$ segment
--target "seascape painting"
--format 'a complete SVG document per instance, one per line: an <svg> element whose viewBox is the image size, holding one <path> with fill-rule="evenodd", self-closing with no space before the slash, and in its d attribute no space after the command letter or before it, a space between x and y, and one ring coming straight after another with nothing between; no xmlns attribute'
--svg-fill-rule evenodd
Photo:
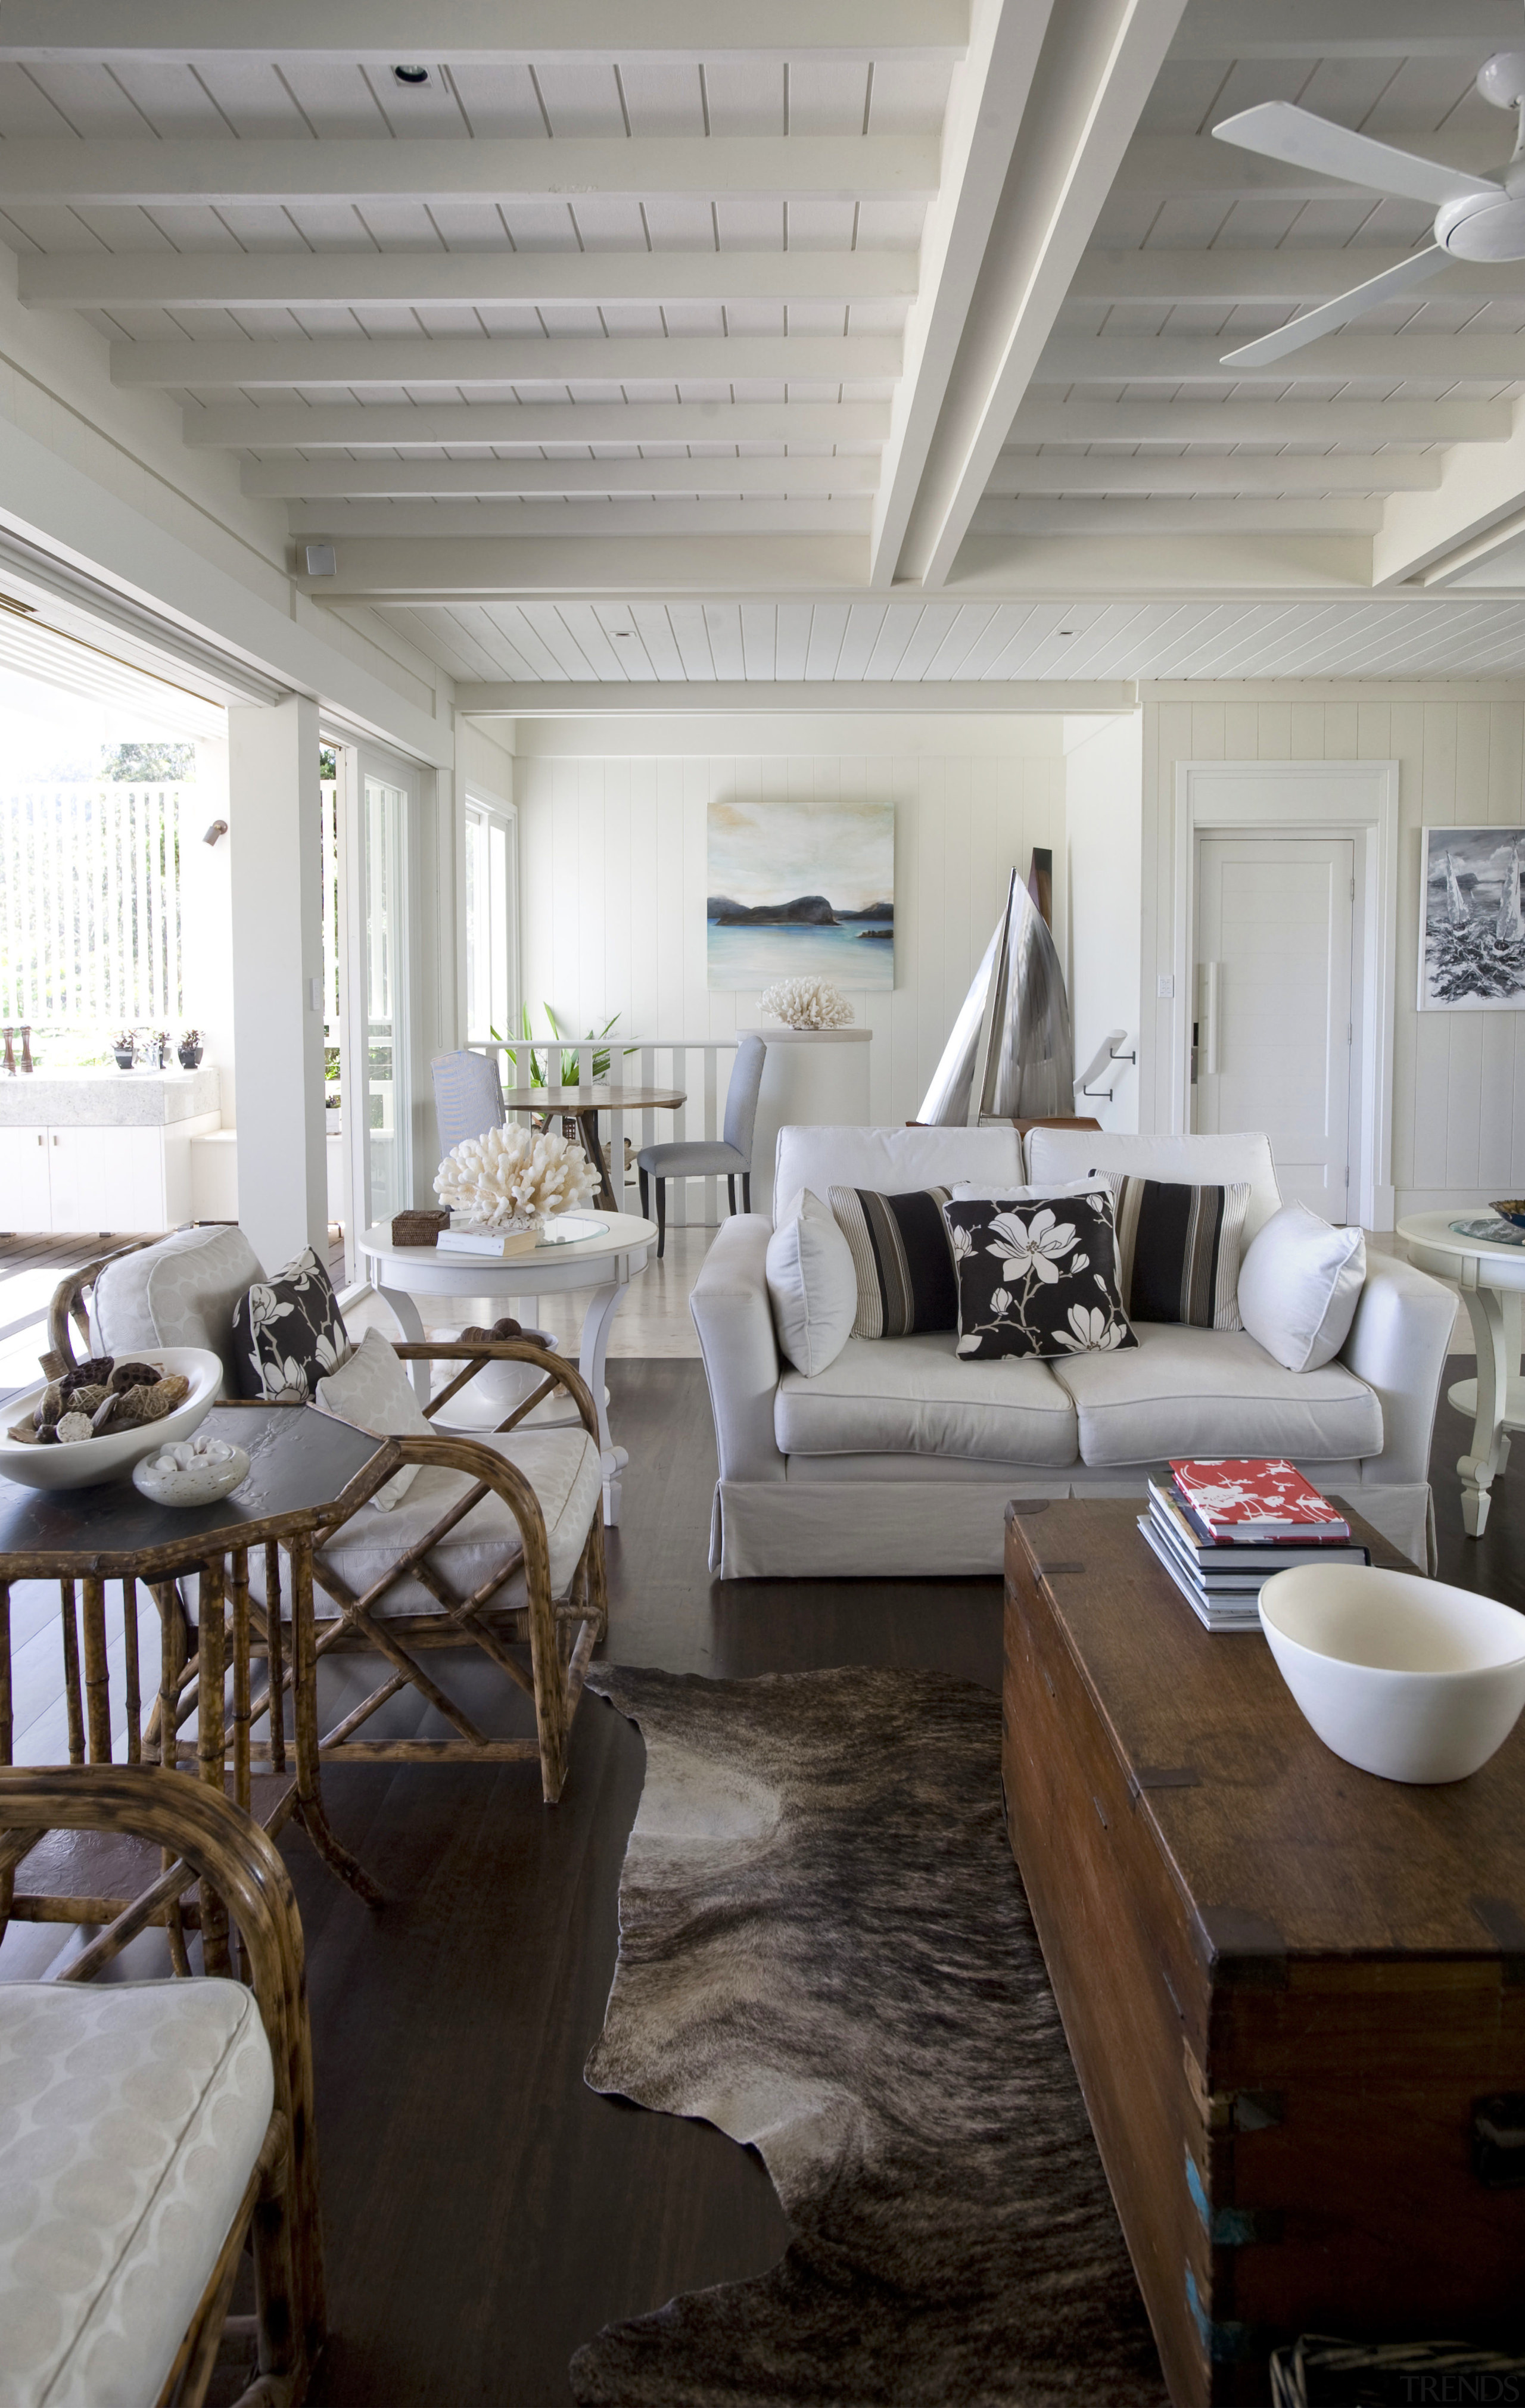
<svg viewBox="0 0 1525 2408"><path fill-rule="evenodd" d="M1422 883L1418 1009L1424 1010L1525 1010L1525 916L1522 912L1521 882L1525 866L1525 827L1425 827L1421 832Z"/></svg>
<svg viewBox="0 0 1525 2408"><path fill-rule="evenodd" d="M712 989L754 990L787 977L825 977L843 990L894 988L894 809L892 801L846 798L819 802L725 798L708 806L707 982Z"/></svg>

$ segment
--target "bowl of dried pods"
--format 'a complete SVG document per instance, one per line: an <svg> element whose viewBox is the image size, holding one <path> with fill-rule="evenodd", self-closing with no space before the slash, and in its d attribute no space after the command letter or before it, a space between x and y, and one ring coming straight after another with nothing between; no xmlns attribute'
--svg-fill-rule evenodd
<svg viewBox="0 0 1525 2408"><path fill-rule="evenodd" d="M130 1472L136 1462L171 1443L190 1438L215 1403L224 1372L220 1356L205 1349L174 1348L127 1355L96 1357L10 1401L0 1446L0 1476L37 1489L60 1490L91 1485Z"/></svg>

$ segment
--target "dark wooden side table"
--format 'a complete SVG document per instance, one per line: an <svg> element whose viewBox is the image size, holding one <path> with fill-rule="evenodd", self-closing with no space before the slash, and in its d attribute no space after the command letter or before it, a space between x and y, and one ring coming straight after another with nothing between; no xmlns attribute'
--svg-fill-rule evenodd
<svg viewBox="0 0 1525 2408"><path fill-rule="evenodd" d="M685 1092L657 1087L616 1087L603 1082L585 1086L553 1086L513 1088L504 1094L505 1111L524 1111L551 1118L558 1113L576 1120L583 1147L600 1182L594 1202L601 1209L622 1212L623 1205L615 1195L599 1140L597 1125L599 1112L681 1109L686 1099Z"/></svg>
<svg viewBox="0 0 1525 2408"><path fill-rule="evenodd" d="M169 1509L143 1498L125 1478L73 1492L40 1493L0 1479L0 1765L14 1759L10 1590L18 1581L58 1580L69 1763L109 1763L113 1751L107 1618L108 1583L121 1584L125 1761L151 1763L224 1789L273 1836L295 1815L331 1869L373 1904L381 1895L329 1828L321 1795L312 1583L312 1535L388 1444L306 1406L215 1409L202 1427L249 1450L252 1470L236 1495L205 1508ZM175 1867L144 1890L140 1842L50 1838L25 1849L0 1837L0 1935L7 1919L108 1926L88 1956L111 1956L150 1921L169 1922L172 1953L184 1961ZM159 1608L162 1640L156 1689L138 1663L137 1583L143 1582ZM250 1597L249 1554L265 1548L266 1607ZM194 1574L197 1588L193 1622L178 1584ZM223 1951L220 1933L204 1930L204 1949L215 1962ZM281 1613L281 1550L286 1554L288 1620ZM254 1666L264 1663L264 1688L253 1695ZM194 1741L179 1736L194 1713Z"/></svg>
<svg viewBox="0 0 1525 2408"><path fill-rule="evenodd" d="M1525 2187L1508 2133L1525 2126L1525 1727L1471 1780L1434 1788L1390 1784L1348 1766L1322 1746L1291 1698L1259 1633L1208 1633L1144 1544L1133 1499L1016 1503L1007 1512L1003 1771L1010 1832L1107 2172L1177 2408L1267 2400L1270 2350L1307 2331L1382 2342L1444 2337L1516 2347L1525 2322ZM1413 1569L1352 1512L1375 1564Z"/></svg>

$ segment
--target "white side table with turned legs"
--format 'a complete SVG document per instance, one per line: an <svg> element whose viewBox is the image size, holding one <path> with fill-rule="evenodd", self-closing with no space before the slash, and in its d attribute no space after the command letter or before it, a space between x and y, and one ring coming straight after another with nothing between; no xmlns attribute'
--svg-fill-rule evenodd
<svg viewBox="0 0 1525 2408"><path fill-rule="evenodd" d="M629 1456L610 1433L605 1397L605 1362L611 1324L633 1277L645 1268L658 1234L655 1223L621 1212L580 1215L598 1222L598 1235L576 1242L544 1244L532 1254L498 1259L441 1252L433 1247L396 1245L386 1226L369 1226L357 1241L371 1284L392 1310L409 1340L422 1341L425 1333L415 1297L485 1297L502 1304L555 1291L589 1290L582 1327L578 1367L591 1391L597 1414L603 1473L604 1519L611 1527L619 1523L622 1476ZM427 1364L414 1367L421 1401L427 1401Z"/></svg>
<svg viewBox="0 0 1525 2408"><path fill-rule="evenodd" d="M1510 1451L1510 1432L1525 1429L1525 1381L1521 1377L1521 1302L1525 1293L1525 1248L1460 1234L1451 1223L1489 1217L1480 1207L1415 1214L1399 1222L1396 1234L1416 1267L1459 1288L1472 1325L1476 1351L1477 1377L1454 1383L1446 1392L1449 1403L1475 1417L1470 1451L1459 1458L1463 1522L1468 1537L1480 1538L1486 1527L1493 1480L1503 1476Z"/></svg>

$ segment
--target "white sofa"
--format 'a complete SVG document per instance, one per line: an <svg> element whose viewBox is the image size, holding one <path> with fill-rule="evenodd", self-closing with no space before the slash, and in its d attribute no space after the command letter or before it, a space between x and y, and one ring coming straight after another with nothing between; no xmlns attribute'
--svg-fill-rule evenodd
<svg viewBox="0 0 1525 2408"><path fill-rule="evenodd" d="M1288 1455L1324 1490L1340 1495L1419 1566L1433 1568L1428 1453L1454 1304L1449 1291L1397 1258L1368 1251L1366 1282L1342 1354L1316 1371L1288 1371L1246 1334L1136 1322L1138 1348L1047 1361L959 1361L953 1332L848 1342L827 1370L807 1379L781 1356L764 1273L770 1222L743 1214L722 1224L693 1291L692 1304L709 1383L720 1456L709 1563L722 1576L957 1576L999 1571L1009 1498L1144 1494L1147 1476L1179 1455ZM784 1127L778 1138L773 1197L781 1224L807 1187L825 1199L831 1184L895 1193L966 1180L985 1184L1070 1180L1096 1168L1199 1183L1248 1181L1245 1246L1281 1202L1264 1136L1150 1137L1040 1128L1024 1142L1013 1128Z"/></svg>

